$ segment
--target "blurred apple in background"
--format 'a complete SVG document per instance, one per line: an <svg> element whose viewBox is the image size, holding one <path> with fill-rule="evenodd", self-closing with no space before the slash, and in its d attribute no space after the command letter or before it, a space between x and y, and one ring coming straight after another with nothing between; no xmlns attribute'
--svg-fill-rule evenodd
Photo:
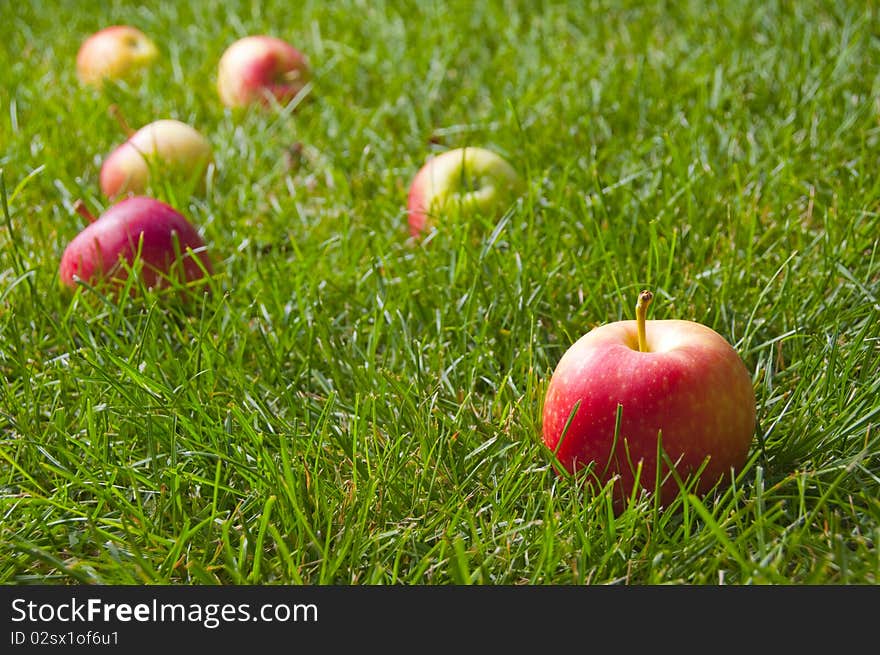
<svg viewBox="0 0 880 655"><path fill-rule="evenodd" d="M213 161L213 153L211 145L201 133L191 126L178 120L162 119L148 124L132 134L128 140L110 153L102 164L99 181L102 193L110 199L125 193L141 194L146 191L151 176L177 184L195 185L196 181L202 182L207 168Z"/></svg>
<svg viewBox="0 0 880 655"><path fill-rule="evenodd" d="M411 236L417 237L431 228L435 221L452 212L468 215L478 213L488 217L498 216L508 209L523 189L524 183L512 166L498 154L485 148L465 147L447 151L430 159L417 173L411 183L407 203L408 222Z"/></svg>
<svg viewBox="0 0 880 655"><path fill-rule="evenodd" d="M149 66L159 55L158 49L153 41L137 28L125 25L118 25L105 28L89 36L82 44L78 52L76 63L78 77L83 84L100 87L105 79L120 80L129 78L134 74Z"/></svg>
<svg viewBox="0 0 880 655"><path fill-rule="evenodd" d="M123 284L128 275L126 265L132 268L137 257L142 265L140 277L147 288L156 288L168 285L172 277L182 283L191 283L213 273L212 265L202 238L190 222L174 208L160 201L147 197L137 196L118 202L96 219L78 201L76 210L90 222L67 246L61 259L59 272L60 282L73 289L79 279L94 285L105 281L116 286Z"/></svg>
<svg viewBox="0 0 880 655"><path fill-rule="evenodd" d="M637 305L637 319L614 322L593 329L573 344L558 362L548 386L543 409L543 441L564 468L572 473L592 463L592 473L603 484L614 478L614 499L619 508L635 487L635 470L641 466L638 484L645 489L655 491L658 472L658 449L660 445L683 482L702 468L695 492L704 495L717 483L728 484L733 472L744 466L756 426L756 400L750 376L738 353L721 335L705 325L685 320L645 320L652 293L643 291ZM661 504L668 505L679 492L679 487L667 464L660 464Z"/></svg>
<svg viewBox="0 0 880 655"><path fill-rule="evenodd" d="M254 104L269 105L271 97L283 105L294 98L310 79L309 61L304 54L282 39L264 35L243 37L229 46L219 61L217 85L221 101L228 107L244 107Z"/></svg>

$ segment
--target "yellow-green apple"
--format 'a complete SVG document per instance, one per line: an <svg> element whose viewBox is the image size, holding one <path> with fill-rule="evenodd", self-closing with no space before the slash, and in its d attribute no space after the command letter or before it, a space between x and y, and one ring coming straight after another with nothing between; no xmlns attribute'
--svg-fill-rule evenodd
<svg viewBox="0 0 880 655"><path fill-rule="evenodd" d="M79 201L75 209L90 222L67 246L61 258L59 273L61 283L72 288L81 280L93 285L104 282L118 288L127 278L129 269L138 271L146 288L161 288L174 279L181 283L191 283L213 274L212 264L203 240L193 225L180 213L169 205L149 197L136 196L120 201L108 209L96 220Z"/></svg>
<svg viewBox="0 0 880 655"><path fill-rule="evenodd" d="M77 55L76 64L79 79L84 84L100 87L106 79L119 80L128 78L147 67L157 59L159 52L154 42L139 29L126 25L115 25L103 29L89 36L81 45Z"/></svg>
<svg viewBox="0 0 880 655"><path fill-rule="evenodd" d="M407 202L408 223L411 236L416 237L431 229L437 219L452 213L468 216L478 214L488 217L495 217L509 208L523 188L522 178L508 162L495 152L481 147L464 147L450 150L429 159L419 170L410 184Z"/></svg>
<svg viewBox="0 0 880 655"><path fill-rule="evenodd" d="M725 338L704 324L685 320L645 320L653 294L643 290L637 303L636 320L623 320L598 326L579 338L561 357L550 379L543 408L543 440L561 466L571 473L592 465L591 473L602 485L614 479L614 500L618 509L637 486L655 492L659 481L660 503L668 506L679 492L679 481L695 483L694 492L704 495L717 484L722 488L746 461L756 425L756 401L750 377L741 357Z"/></svg>
<svg viewBox="0 0 880 655"><path fill-rule="evenodd" d="M269 105L272 99L283 105L293 99L303 88L310 79L310 70L308 58L289 43L279 38L266 35L254 35L239 39L229 46L222 55L218 67L217 87L222 102L228 107L244 107L254 104Z"/></svg>
<svg viewBox="0 0 880 655"><path fill-rule="evenodd" d="M103 162L99 178L101 190L108 198L115 198L125 193L142 194L146 191L151 174L174 183L192 183L202 179L207 168L214 158L211 145L205 136L188 124L172 119L161 119L148 124L132 134L127 141L112 151Z"/></svg>

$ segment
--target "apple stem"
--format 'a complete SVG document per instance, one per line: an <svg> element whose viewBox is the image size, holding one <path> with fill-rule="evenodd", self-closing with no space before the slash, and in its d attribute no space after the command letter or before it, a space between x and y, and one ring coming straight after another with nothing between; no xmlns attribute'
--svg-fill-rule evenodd
<svg viewBox="0 0 880 655"><path fill-rule="evenodd" d="M119 107L115 104L111 104L108 109L108 111L112 117L116 120L122 130L129 138L134 135L136 131L131 128L125 119Z"/></svg>
<svg viewBox="0 0 880 655"><path fill-rule="evenodd" d="M74 211L84 218L89 224L94 223L96 219L94 215L89 211L85 204L81 199L77 199L73 206Z"/></svg>
<svg viewBox="0 0 880 655"><path fill-rule="evenodd" d="M636 306L636 315L638 335L639 352L647 352L648 348L646 338L646 319L648 308L653 299L653 293L647 289L640 292Z"/></svg>

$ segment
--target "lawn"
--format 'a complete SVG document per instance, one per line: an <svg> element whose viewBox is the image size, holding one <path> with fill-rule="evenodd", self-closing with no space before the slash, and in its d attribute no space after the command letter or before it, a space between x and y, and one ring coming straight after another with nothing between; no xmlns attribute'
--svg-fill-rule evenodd
<svg viewBox="0 0 880 655"><path fill-rule="evenodd" d="M205 584L877 584L880 566L880 12L852 3L818 2L360 2L107 2L87 12L74 0L25 0L4 5L0 34L0 153L3 193L0 262L0 583ZM548 380L564 351L588 329L633 315L637 293L645 287L656 294L650 317L690 319L712 327L737 349L755 386L757 425L748 460L731 484L700 497L684 491L666 508L646 493L615 513L610 492L556 472L541 436L541 409ZM203 190L156 184L148 193L177 207L200 229L216 268L209 292L188 303L155 291L117 297L81 285L74 293L59 286L57 266L66 245L86 224L73 206L80 199L97 214L110 206L97 185L101 161L125 137L108 108L113 104L133 127L170 117L196 125L214 146L215 169ZM527 188L505 214L444 223L427 239L413 240L407 230L406 195L413 174L432 155L459 146L483 146L502 154L522 175ZM261 32L284 38L309 55L312 85L291 105L232 111L219 103L216 64L232 40ZM140 78L94 91L78 83L74 59L84 38L103 26L132 23L157 41L161 58Z"/></svg>

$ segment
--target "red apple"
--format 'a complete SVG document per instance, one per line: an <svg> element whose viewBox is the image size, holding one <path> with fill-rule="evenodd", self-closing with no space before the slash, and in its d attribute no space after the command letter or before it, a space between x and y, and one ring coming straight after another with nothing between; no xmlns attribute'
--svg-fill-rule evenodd
<svg viewBox="0 0 880 655"><path fill-rule="evenodd" d="M509 163L493 151L477 147L465 147L447 151L428 160L420 169L411 182L407 203L408 224L411 236L418 237L432 227L435 219L454 212L465 216L476 214L493 217L501 214L512 204L523 187L522 179Z"/></svg>
<svg viewBox="0 0 880 655"><path fill-rule="evenodd" d="M131 269L138 254L142 266L140 274L145 285L149 288L165 286L171 276L178 275L181 282L193 282L213 273L212 265L203 240L194 227L177 211L163 202L148 197L136 196L124 200L112 206L95 221L80 203L77 210L92 221L69 243L62 256L59 273L61 283L73 288L79 279L94 285L105 280L117 285L123 283L128 274L125 264Z"/></svg>
<svg viewBox="0 0 880 655"><path fill-rule="evenodd" d="M279 104L285 104L294 98L303 88L310 78L309 62L305 55L290 44L279 38L263 35L243 37L228 47L219 61L217 86L222 103L230 107L244 107L254 104L268 105L273 97Z"/></svg>
<svg viewBox="0 0 880 655"><path fill-rule="evenodd" d="M748 371L734 348L719 334L701 323L683 320L644 320L653 294L643 290L637 306L637 320L624 320L596 327L574 343L558 362L547 389L543 410L543 441L566 471L573 472L592 464L592 472L602 484L614 478L614 496L617 507L635 490L637 468L642 467L637 481L642 488L655 491L658 472L658 447L669 457L659 463L661 504L668 505L680 491L669 464L684 483L699 471L695 492L704 495L718 483L720 488L730 481L732 471L740 469L746 461L756 424L755 395Z"/></svg>
<svg viewBox="0 0 880 655"><path fill-rule="evenodd" d="M124 193L143 194L146 190L152 172L169 181L189 183L202 178L208 166L213 160L212 148L207 139L192 126L177 120L165 119L150 123L131 135L127 141L115 149L103 162L100 173L100 186L105 197L114 198Z"/></svg>
<svg viewBox="0 0 880 655"><path fill-rule="evenodd" d="M154 42L138 29L127 25L117 25L102 29L88 37L82 44L78 52L76 62L78 77L83 84L100 87L106 79L119 80L129 78L135 73L149 66L158 56L159 52Z"/></svg>

